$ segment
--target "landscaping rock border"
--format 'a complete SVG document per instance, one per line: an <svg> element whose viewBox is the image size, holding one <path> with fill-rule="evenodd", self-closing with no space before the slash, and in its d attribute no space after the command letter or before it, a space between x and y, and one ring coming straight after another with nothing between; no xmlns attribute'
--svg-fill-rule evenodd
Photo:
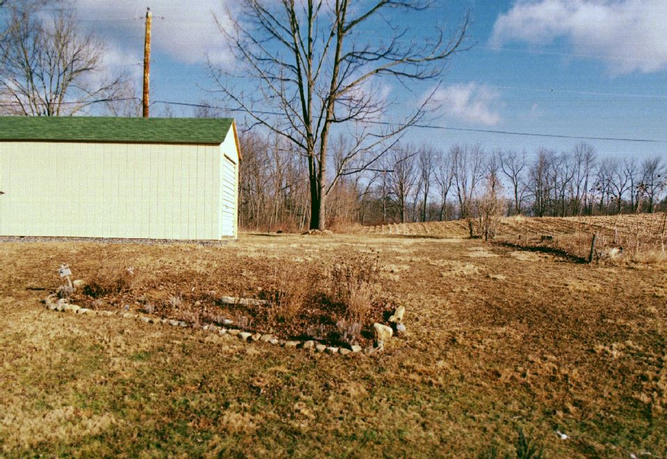
<svg viewBox="0 0 667 459"><path fill-rule="evenodd" d="M327 345L311 340L282 340L271 334L252 333L237 328L220 326L213 324L200 325L172 319L161 318L149 315L118 311L101 311L84 308L70 303L54 294L50 294L44 300L46 309L59 312L70 312L81 315L100 316L115 316L128 319L138 320L148 324L162 324L177 327L197 329L221 335L227 335L235 337L246 343L262 342L290 349L300 349L314 353L344 356L371 355L383 350L383 346L374 347L370 346L365 349L358 345L353 345L348 348ZM225 319L225 325L234 325L231 320Z"/></svg>

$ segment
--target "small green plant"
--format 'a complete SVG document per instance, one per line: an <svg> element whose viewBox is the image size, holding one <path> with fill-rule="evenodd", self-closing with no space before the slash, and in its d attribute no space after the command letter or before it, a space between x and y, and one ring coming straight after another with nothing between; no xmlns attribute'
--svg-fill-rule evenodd
<svg viewBox="0 0 667 459"><path fill-rule="evenodd" d="M518 436L515 445L517 457L519 459L539 459L544 457L543 451L542 447L526 436L520 427L518 431Z"/></svg>

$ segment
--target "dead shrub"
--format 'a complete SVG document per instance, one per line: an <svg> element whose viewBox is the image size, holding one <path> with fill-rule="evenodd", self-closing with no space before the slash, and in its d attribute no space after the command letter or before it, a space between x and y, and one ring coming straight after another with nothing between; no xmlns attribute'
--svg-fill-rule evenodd
<svg viewBox="0 0 667 459"><path fill-rule="evenodd" d="M197 310L184 310L176 312L175 316L177 320L181 320L193 325L193 326L198 327L202 324L202 316L201 311Z"/></svg>
<svg viewBox="0 0 667 459"><path fill-rule="evenodd" d="M109 295L113 295L126 292L131 291L136 280L134 270L134 268L130 268L112 269L100 268L95 275L92 276L82 290L83 294L93 298L98 298Z"/></svg>
<svg viewBox="0 0 667 459"><path fill-rule="evenodd" d="M495 237L503 212L505 205L505 201L499 197L502 192L502 187L498 178L494 172L490 172L486 178L486 189L485 193L480 199L475 202L475 209L478 216L477 220L477 234L486 241ZM472 236L472 228L471 230L471 238Z"/></svg>
<svg viewBox="0 0 667 459"><path fill-rule="evenodd" d="M343 319L340 319L336 324L338 331L339 336L339 340L344 343L350 345L358 344L361 337L362 325L361 323Z"/></svg>
<svg viewBox="0 0 667 459"><path fill-rule="evenodd" d="M636 263L647 264L660 265L667 264L667 253L661 250L649 250L637 253L632 256L631 261Z"/></svg>
<svg viewBox="0 0 667 459"><path fill-rule="evenodd" d="M140 307L140 311L147 314L153 314L155 311L155 306L150 302L146 302Z"/></svg>
<svg viewBox="0 0 667 459"><path fill-rule="evenodd" d="M293 319L299 315L308 301L312 299L317 293L320 277L313 266L308 265L294 264L289 267L275 267L270 280L271 286L268 292L268 299L271 304L271 308L269 312L270 316L280 321L285 321Z"/></svg>
<svg viewBox="0 0 667 459"><path fill-rule="evenodd" d="M359 254L350 258L340 258L332 266L329 277L331 299L336 303L344 305L346 319L356 322L364 323L368 318L372 309L372 304L379 295L378 282L381 270L378 255Z"/></svg>
<svg viewBox="0 0 667 459"><path fill-rule="evenodd" d="M59 286L56 292L58 298L65 299L69 299L72 295L74 292L74 288L68 285L62 285L60 286Z"/></svg>
<svg viewBox="0 0 667 459"><path fill-rule="evenodd" d="M171 308L175 309L179 309L183 304L183 299L181 295L178 295L174 296L170 296L168 300L168 303Z"/></svg>

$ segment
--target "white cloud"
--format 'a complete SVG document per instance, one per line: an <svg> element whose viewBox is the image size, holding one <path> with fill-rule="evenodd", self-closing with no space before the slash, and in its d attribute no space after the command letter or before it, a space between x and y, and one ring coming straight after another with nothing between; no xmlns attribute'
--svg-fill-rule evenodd
<svg viewBox="0 0 667 459"><path fill-rule="evenodd" d="M535 44L549 44L560 38L568 39L576 55L598 58L607 62L612 73L623 74L634 72L650 73L667 69L667 2L663 0L518 0L508 12L497 19L492 33L491 44L497 46L514 41Z"/></svg>
<svg viewBox="0 0 667 459"><path fill-rule="evenodd" d="M215 64L226 65L232 61L232 57L225 45L223 37L214 19L214 14L223 22L223 26L228 25L223 0L198 0L194 2L179 0L161 0L153 3L152 12L153 16L152 27L152 50L166 54L177 61L189 64L205 63L209 59ZM82 24L91 25L91 29L107 41L111 40L111 47L127 50L129 55L127 61L131 60L135 63L137 55L143 55L143 43L145 7L149 3L138 3L134 0L117 0L105 2L97 0L72 0Z"/></svg>
<svg viewBox="0 0 667 459"><path fill-rule="evenodd" d="M469 122L490 126L497 125L500 121L500 116L496 109L500 99L500 95L498 91L485 85L470 82L466 84L457 84L438 89L433 95L432 101L440 107L440 111L450 117Z"/></svg>

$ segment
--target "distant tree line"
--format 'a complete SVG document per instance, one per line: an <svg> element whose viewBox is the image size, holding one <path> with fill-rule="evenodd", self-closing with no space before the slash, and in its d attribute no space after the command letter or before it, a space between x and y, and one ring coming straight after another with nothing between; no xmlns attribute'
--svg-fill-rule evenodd
<svg viewBox="0 0 667 459"><path fill-rule="evenodd" d="M417 147L406 144L396 144L371 167L357 174L341 177L331 189L327 219L334 227L355 224L369 225L406 222L419 222L464 219L480 222L490 215L562 216L603 215L667 210L667 168L662 155L644 159L611 157L597 153L593 146L580 142L571 151L558 152L542 148L532 154L510 150L486 151L478 145L455 145L445 151L430 147ZM243 160L241 167L240 200L241 224L244 228L262 230L308 230L310 206L306 164L279 138L248 134L242 137ZM344 150L344 140L340 138L332 147L334 152ZM334 154L330 168L336 171L336 158L345 156Z"/></svg>

